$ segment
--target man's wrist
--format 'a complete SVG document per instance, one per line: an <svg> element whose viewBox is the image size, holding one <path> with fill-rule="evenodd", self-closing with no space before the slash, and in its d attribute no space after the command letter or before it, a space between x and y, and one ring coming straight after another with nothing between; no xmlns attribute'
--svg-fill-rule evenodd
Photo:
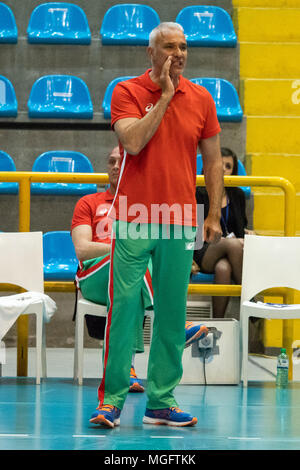
<svg viewBox="0 0 300 470"><path fill-rule="evenodd" d="M164 104L168 106L168 105L172 99L174 95L173 93L167 92L162 92L161 96L159 101Z"/></svg>
<svg viewBox="0 0 300 470"><path fill-rule="evenodd" d="M207 217L208 218L211 220L215 220L215 221L219 222L219 221L221 217L221 211L218 209L214 209L216 210L210 210Z"/></svg>

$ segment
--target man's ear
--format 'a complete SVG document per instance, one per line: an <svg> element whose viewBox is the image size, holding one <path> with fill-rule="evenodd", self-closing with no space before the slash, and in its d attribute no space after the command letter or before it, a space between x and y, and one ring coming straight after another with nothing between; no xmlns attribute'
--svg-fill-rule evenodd
<svg viewBox="0 0 300 470"><path fill-rule="evenodd" d="M149 46L147 48L147 54L150 60L152 60L152 56L153 48Z"/></svg>

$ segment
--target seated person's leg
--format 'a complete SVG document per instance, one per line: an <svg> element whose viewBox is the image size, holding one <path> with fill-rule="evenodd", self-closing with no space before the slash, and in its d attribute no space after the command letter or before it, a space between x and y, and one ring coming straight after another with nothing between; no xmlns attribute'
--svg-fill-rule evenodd
<svg viewBox="0 0 300 470"><path fill-rule="evenodd" d="M82 262L83 268L78 274L78 280L82 296L86 299L98 304L107 305L108 280L110 264L110 255L105 255L105 256L89 260ZM143 316L137 325L136 338L136 344L133 352L132 365L130 379L130 392L143 392L144 388L140 379L137 378L134 368L134 357L136 352L144 352L143 337ZM88 330L90 336L96 339L103 340L104 338L106 322L106 317L98 317L91 315L85 315L85 318ZM149 300L147 300L146 306L149 306Z"/></svg>

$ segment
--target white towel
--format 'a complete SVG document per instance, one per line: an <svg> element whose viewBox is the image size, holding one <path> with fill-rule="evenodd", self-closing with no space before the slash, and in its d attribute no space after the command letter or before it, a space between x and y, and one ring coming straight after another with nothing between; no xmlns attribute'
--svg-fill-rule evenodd
<svg viewBox="0 0 300 470"><path fill-rule="evenodd" d="M7 296L0 296L0 341L15 322L20 315L32 304L36 302L43 301L43 316L45 322L49 322L51 318L57 309L56 303L47 295L42 293L29 291L19 294Z"/></svg>

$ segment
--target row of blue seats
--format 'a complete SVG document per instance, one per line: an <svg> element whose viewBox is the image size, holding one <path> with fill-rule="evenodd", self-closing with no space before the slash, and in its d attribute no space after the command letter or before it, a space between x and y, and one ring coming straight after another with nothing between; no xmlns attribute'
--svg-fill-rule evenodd
<svg viewBox="0 0 300 470"><path fill-rule="evenodd" d="M43 261L44 281L74 281L78 265L78 260L75 251L71 236L70 231L51 231L43 234ZM195 276L191 276L191 281L189 282L196 283L202 282L208 283L213 282L214 275L209 275L200 273ZM199 276L202 276L201 281Z"/></svg>
<svg viewBox="0 0 300 470"><path fill-rule="evenodd" d="M60 280L69 281L74 279L77 269L78 262L76 256L73 244L71 239L70 232L65 231L46 232L43 237L44 269L44 278L49 281ZM210 284L214 282L214 274L208 274L200 272L190 276L190 283L194 284L205 283ZM197 173L198 175L202 174L202 157L199 153L197 157ZM244 166L240 160L238 160L238 175L246 176L246 172ZM245 193L246 198L250 198L251 191L251 187L242 187Z"/></svg>
<svg viewBox="0 0 300 470"><path fill-rule="evenodd" d="M54 231L50 232L43 233L43 253L44 275L44 281L73 281L77 272L78 262L71 236L69 231ZM191 276L190 283L212 283L214 280L214 274L205 274L200 272L200 273Z"/></svg>
<svg viewBox="0 0 300 470"><path fill-rule="evenodd" d="M58 151L49 151L42 154L35 160L32 169L35 172L57 172L94 173L93 167L87 156L79 152L73 151L66 151L60 150ZM97 192L97 184L65 183L31 183L31 194L63 195L77 195L81 196ZM12 157L5 152L0 150L0 171L16 171L16 167ZM0 194L18 194L18 183L10 182L0 182Z"/></svg>
<svg viewBox="0 0 300 470"><path fill-rule="evenodd" d="M93 119L93 105L91 99L89 90L85 82L78 77L67 75L48 75L40 78L36 81L32 87L28 103L28 116L31 118L62 118ZM237 92L233 85L227 80L219 78L193 78L191 81L205 87L212 95L215 102L219 121L226 121L237 122L241 121L243 117L243 113ZM11 82L5 77L0 76L0 116L13 117L17 116L18 108L18 104L13 86ZM102 105L104 118L111 119L110 109L112 92L117 83L133 78L132 76L123 76L115 79L110 82L106 89Z"/></svg>
<svg viewBox="0 0 300 470"><path fill-rule="evenodd" d="M44 281L73 281L77 272L78 262L71 236L69 231L54 231L50 232L43 233L43 253L44 275ZM212 283L214 280L214 274L205 274L200 272L200 273L191 276L190 283Z"/></svg>
<svg viewBox="0 0 300 470"><path fill-rule="evenodd" d="M91 163L87 156L79 152L73 151L65 151L60 150L56 151L49 151L42 154L36 159L31 170L37 172L63 172L86 173L93 173L94 171ZM51 183L31 183L31 190L32 194L67 195L81 195L93 193L97 191L97 184ZM16 167L14 162L10 155L3 151L0 151L0 171L16 171ZM0 182L0 194L18 194L18 183L8 183ZM197 156L197 174L202 175L202 157L199 153ZM238 175L245 176L246 172L244 165L238 159ZM245 192L245 197L250 198L250 187L241 187Z"/></svg>
<svg viewBox="0 0 300 470"><path fill-rule="evenodd" d="M36 7L31 14L27 31L28 43L65 44L91 44L91 33L85 12L75 4L52 2L42 4ZM199 5L185 7L178 14L175 21L183 26L189 46L219 47L236 47L237 39L230 15L221 7ZM104 16L100 32L102 43L107 45L121 44L138 45L148 45L149 32L161 22L158 14L151 6L135 4L117 4L107 10ZM13 12L6 4L0 2L0 42L16 43L18 38L18 32Z"/></svg>

